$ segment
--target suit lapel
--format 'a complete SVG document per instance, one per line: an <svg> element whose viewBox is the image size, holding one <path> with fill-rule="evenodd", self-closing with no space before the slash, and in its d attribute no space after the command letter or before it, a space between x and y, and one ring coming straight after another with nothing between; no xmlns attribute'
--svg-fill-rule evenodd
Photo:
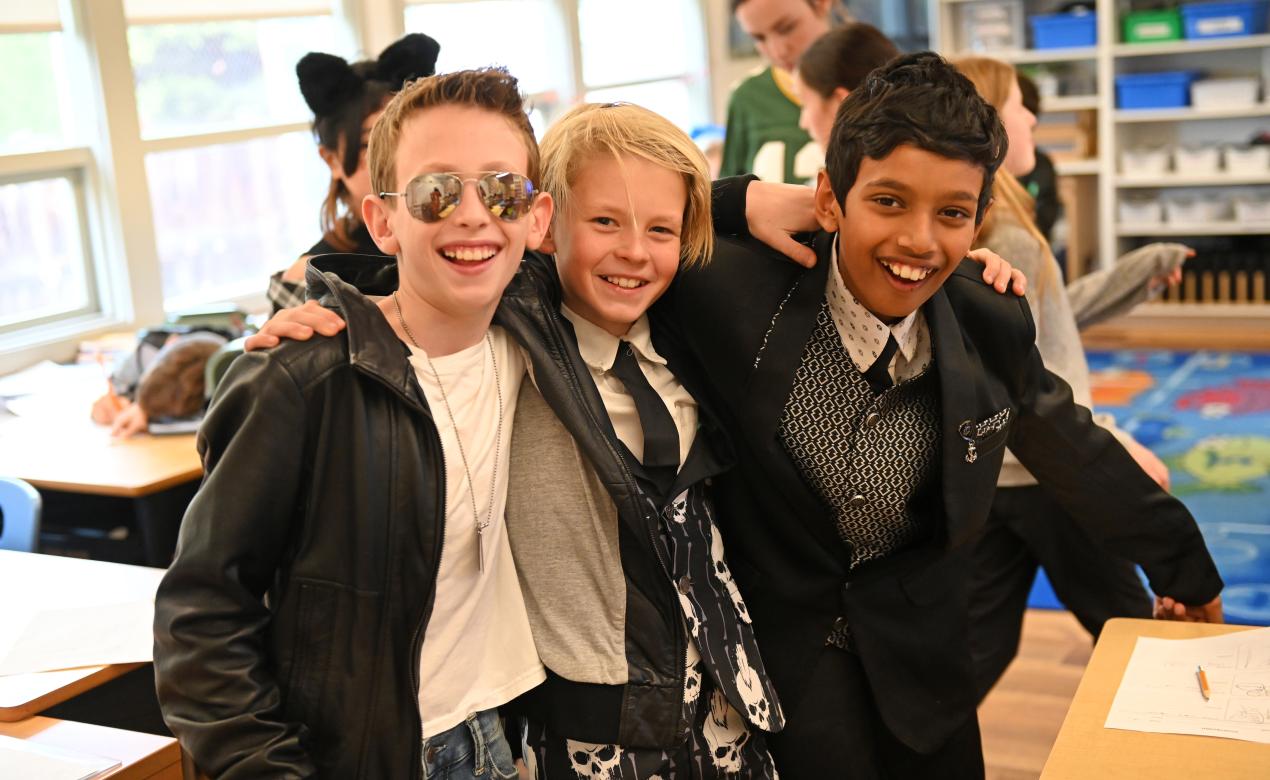
<svg viewBox="0 0 1270 780"><path fill-rule="evenodd" d="M967 527L972 507L979 495L982 473L988 468L985 463L971 464L965 459L967 444L957 430L964 420L977 420L975 399L982 372L978 353L970 353L946 293L941 288L926 305L925 312L932 339L936 368L940 382L942 425L942 483L949 539L956 539ZM991 478L995 484L995 472Z"/></svg>
<svg viewBox="0 0 1270 780"><path fill-rule="evenodd" d="M779 423L806 346L813 332L824 298L829 267L832 262L833 234L820 233L813 244L818 260L814 268L797 274L774 314L764 341L759 348L756 364L747 383L743 406L746 424L742 426L747 444L756 454L772 484L776 485L789 504L793 513L816 539L821 548L845 565L845 550L835 530L831 512L813 492L779 440Z"/></svg>
<svg viewBox="0 0 1270 780"><path fill-rule="evenodd" d="M780 417L792 388L795 373L801 362L805 347L812 334L824 298L829 267L832 262L833 234L823 233L817 235L814 245L818 259L815 267L796 276L774 314L764 341L760 344L756 360L745 390L745 408L751 416L747 431L756 443L772 442L775 438Z"/></svg>

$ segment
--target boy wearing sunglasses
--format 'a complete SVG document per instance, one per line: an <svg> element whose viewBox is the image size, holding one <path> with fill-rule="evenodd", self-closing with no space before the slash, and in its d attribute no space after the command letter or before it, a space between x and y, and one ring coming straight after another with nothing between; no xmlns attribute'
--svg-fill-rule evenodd
<svg viewBox="0 0 1270 780"><path fill-rule="evenodd" d="M525 367L519 352L490 319L524 252L539 247L552 214L551 196L534 192L539 153L514 79L501 69L452 73L415 82L393 99L372 132L370 167L375 196L365 201L362 214L377 244L399 262L369 266L354 256L330 256L308 269L307 283L348 322L343 336L284 345L234 361L200 430L198 444L207 475L184 520L176 555L155 599L155 662L158 694L166 722L202 771L217 777L510 778L517 774L495 709L544 680L503 524L512 420ZM339 277L374 288L381 281L393 294L374 302Z"/></svg>

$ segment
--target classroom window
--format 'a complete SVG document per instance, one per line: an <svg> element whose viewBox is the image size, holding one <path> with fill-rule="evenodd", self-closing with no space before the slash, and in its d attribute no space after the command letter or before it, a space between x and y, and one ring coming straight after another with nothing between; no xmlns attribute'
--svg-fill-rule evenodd
<svg viewBox="0 0 1270 780"><path fill-rule="evenodd" d="M578 0L578 17L583 81L587 100L633 102L662 114L686 130L708 119L708 94L699 4L672 0L646 0L640 3L621 3L610 0Z"/></svg>
<svg viewBox="0 0 1270 780"><path fill-rule="evenodd" d="M143 137L150 138L303 121L309 114L297 87L295 64L308 51L328 49L334 40L332 20L328 17L292 18L130 26L128 38Z"/></svg>
<svg viewBox="0 0 1270 780"><path fill-rule="evenodd" d="M0 184L0 331L10 330L19 325L85 311L94 305L82 230L82 202L78 183L71 174L48 178Z"/></svg>
<svg viewBox="0 0 1270 780"><path fill-rule="evenodd" d="M128 45L135 85L165 309L169 311L212 301L240 298L263 292L270 274L288 266L321 236L319 210L330 180L307 126L311 116L298 89L295 64L309 50L341 53L329 4L300 1L193 0L177 5L149 0L124 0L129 20Z"/></svg>
<svg viewBox="0 0 1270 780"><path fill-rule="evenodd" d="M4 95L4 109L0 113L0 154L25 153L65 147L67 142L63 118L66 106L65 72L63 67L62 38L60 31L0 34L0 95Z"/></svg>
<svg viewBox="0 0 1270 780"><path fill-rule="evenodd" d="M504 65L518 80L524 93L537 93L555 89L561 81L550 54L549 42L554 40L556 20L551 5L543 0L475 0L471 2L429 2L407 6L405 13L406 32L422 32L436 39L441 45L437 66L438 73L493 65Z"/></svg>
<svg viewBox="0 0 1270 780"><path fill-rule="evenodd" d="M329 172L319 158L311 134L303 131L242 142L151 153L146 159L166 307L171 310L203 302L232 298L265 288L269 274L289 265L320 237L319 211L329 180Z"/></svg>

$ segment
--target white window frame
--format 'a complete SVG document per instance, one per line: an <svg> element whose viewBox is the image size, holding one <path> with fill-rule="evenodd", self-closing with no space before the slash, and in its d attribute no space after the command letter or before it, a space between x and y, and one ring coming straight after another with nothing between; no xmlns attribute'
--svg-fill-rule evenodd
<svg viewBox="0 0 1270 780"><path fill-rule="evenodd" d="M713 114L712 105L713 85L709 76L710 48L708 41L707 6L713 0L683 0L695 9L694 22L702 40L701 50L693 53L693 69L684 73L625 82L588 84L584 80L579 18L579 0L544 0L551 6L563 27L555 38L564 45L566 76L559 88L527 96L528 102L535 107L542 109L548 124L570 106L581 101L590 90L626 87L681 79L688 83L697 118L702 122L709 121ZM367 0L367 2L397 2L403 11L398 15L404 31L404 10L406 6L437 4L451 5L482 0ZM544 49L543 56L555 56L551 40L543 43ZM385 46L396 38L375 42ZM444 49L445 41L442 36L439 41Z"/></svg>
<svg viewBox="0 0 1270 780"><path fill-rule="evenodd" d="M127 33L129 24L122 0L58 0L74 112L63 112L63 121L80 124L85 145L49 151L0 156L0 184L70 176L75 189L77 210L83 242L90 305L74 312L28 320L0 331L0 373L10 372L41 359L65 360L73 357L79 341L99 334L158 323L165 319L160 260L145 161L149 153L238 142L309 130L309 122L293 122L224 131L142 139ZM401 0L323 0L349 47L363 51L376 47L363 45L372 33L393 38L393 25L370 25L368 19L401 19ZM219 21L284 16L288 14L270 13L258 17L241 14L202 18L145 18L131 23ZM265 310L264 278L258 291L228 299L248 310ZM56 28L27 28L22 31L52 31Z"/></svg>

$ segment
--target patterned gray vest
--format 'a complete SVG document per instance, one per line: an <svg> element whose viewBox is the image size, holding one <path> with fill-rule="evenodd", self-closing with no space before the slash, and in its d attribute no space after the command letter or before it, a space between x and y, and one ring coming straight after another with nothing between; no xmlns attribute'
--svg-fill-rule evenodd
<svg viewBox="0 0 1270 780"><path fill-rule="evenodd" d="M813 335L806 346L780 421L779 434L785 449L817 495L832 509L839 536L849 549L851 567L886 556L927 537L933 530L918 520L942 515L925 511L927 502L939 501L940 414L937 372L930 367L916 378L898 384L876 397L842 344L826 302L820 310Z"/></svg>

